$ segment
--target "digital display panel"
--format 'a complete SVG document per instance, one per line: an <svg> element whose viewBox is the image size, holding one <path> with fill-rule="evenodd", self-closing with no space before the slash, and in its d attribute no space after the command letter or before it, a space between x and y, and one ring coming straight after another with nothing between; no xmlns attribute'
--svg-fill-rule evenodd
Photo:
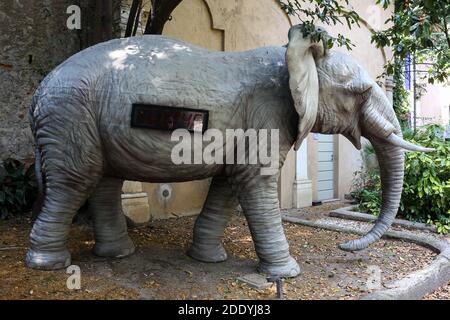
<svg viewBox="0 0 450 320"><path fill-rule="evenodd" d="M206 110L185 108L165 106L146 104L132 104L131 127L147 128L152 129L170 131L178 129L186 129L192 132L198 132L202 133L207 130L208 118L208 111Z"/></svg>

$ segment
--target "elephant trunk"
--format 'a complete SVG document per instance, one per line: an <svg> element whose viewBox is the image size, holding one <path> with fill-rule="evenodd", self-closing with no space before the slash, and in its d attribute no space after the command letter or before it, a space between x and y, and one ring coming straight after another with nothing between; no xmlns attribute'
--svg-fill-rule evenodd
<svg viewBox="0 0 450 320"><path fill-rule="evenodd" d="M366 235L359 239L349 241L338 246L343 250L348 251L354 251L364 249L382 237L382 236L390 227L397 213L400 202L402 191L404 172L404 154L402 149L378 138L369 138L375 150L379 162L382 192L382 196L381 213L374 226Z"/></svg>
<svg viewBox="0 0 450 320"><path fill-rule="evenodd" d="M353 251L367 248L370 244L378 240L390 227L397 213L400 202L402 191L404 175L404 150L412 151L429 152L435 150L418 146L403 140L400 126L393 109L388 100L379 87L376 87L374 92L363 109L362 118L362 133L367 137L374 147L377 157L379 163L382 193L382 199L380 215L374 226L366 235L359 239L349 241L340 245L340 248L347 251Z"/></svg>

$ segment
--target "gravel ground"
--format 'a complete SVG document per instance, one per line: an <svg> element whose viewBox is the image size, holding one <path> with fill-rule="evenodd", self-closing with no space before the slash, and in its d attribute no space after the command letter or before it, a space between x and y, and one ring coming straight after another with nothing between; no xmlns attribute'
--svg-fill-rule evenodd
<svg viewBox="0 0 450 320"><path fill-rule="evenodd" d="M130 229L130 235L137 247L136 254L124 259L108 259L96 257L91 254L93 243L92 227L86 224L76 224L72 226L69 248L72 253L72 263L81 267L81 290L68 290L66 284L68 274L63 270L49 272L27 269L23 262L32 221L26 217L0 222L0 299L271 299L275 298L275 287L257 291L235 280L239 276L255 272L257 260L250 234L244 217L237 212L226 230L224 244L230 257L226 262L214 264L201 263L186 257L185 252L191 240L195 217L186 217L152 222L149 226ZM369 270L381 270L381 285L402 277L409 273L425 266L437 255L433 252L417 245L399 241L381 240L368 249L357 253L347 253L339 250L336 245L355 236L302 226L290 223L283 223L292 253L302 267L302 273L298 278L286 280L284 284L287 299L356 299L368 293L367 282L370 277ZM311 219L324 218L323 214L331 210L348 204L338 202L293 212L307 215ZM450 284L429 295L424 299L449 299Z"/></svg>

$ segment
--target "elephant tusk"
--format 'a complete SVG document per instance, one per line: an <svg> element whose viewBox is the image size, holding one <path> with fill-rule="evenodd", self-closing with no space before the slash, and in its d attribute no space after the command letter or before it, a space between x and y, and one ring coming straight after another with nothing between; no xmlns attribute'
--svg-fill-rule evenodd
<svg viewBox="0 0 450 320"><path fill-rule="evenodd" d="M416 145L411 143L404 140L400 137L393 133L391 133L386 139L386 141L392 145L400 147L409 151L426 152L431 152L436 150L433 148L428 148Z"/></svg>

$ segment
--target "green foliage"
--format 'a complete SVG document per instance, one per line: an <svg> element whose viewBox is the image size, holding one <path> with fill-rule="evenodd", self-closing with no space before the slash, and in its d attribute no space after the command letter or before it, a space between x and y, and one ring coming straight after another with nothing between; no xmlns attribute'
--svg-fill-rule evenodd
<svg viewBox="0 0 450 320"><path fill-rule="evenodd" d="M35 180L34 166L32 165L26 168L25 164L17 160L11 159L6 159L0 167L0 218L3 219L15 214L19 214L27 211L31 208L37 194L37 188Z"/></svg>
<svg viewBox="0 0 450 320"><path fill-rule="evenodd" d="M368 213L378 216L380 212L381 202L381 182L378 167L370 166L370 159L375 159L375 153L373 148L369 143L363 147L363 153L364 165L360 170L355 172L353 182L351 195L359 204L359 210Z"/></svg>
<svg viewBox="0 0 450 320"><path fill-rule="evenodd" d="M378 216L380 214L381 200L381 188L379 175L370 175L365 178L367 183L362 189L357 189L351 193L353 197L359 204L359 210L364 212Z"/></svg>
<svg viewBox="0 0 450 320"><path fill-rule="evenodd" d="M407 128L408 124L409 106L409 96L408 92L405 87L405 80L404 74L403 63L401 59L395 58L394 73L393 80L394 78L393 99L393 107L402 128Z"/></svg>
<svg viewBox="0 0 450 320"><path fill-rule="evenodd" d="M435 1L429 0L376 0L376 3L387 9L394 3L394 13L385 23L390 28L372 33L372 41L379 47L392 47L395 59L389 61L385 67L385 75L395 75L397 66L409 54L414 54L417 63L425 63L429 66L426 73L421 75L430 83L447 81L450 68L450 38L449 33L450 11L450 0ZM356 11L349 9L349 1L325 0L278 0L279 5L287 14L295 16L303 23L303 36L310 35L313 40L319 41L323 39L325 34L322 30L314 26L318 22L331 26L339 24L347 24L350 30L355 23L359 26L360 17ZM353 45L350 39L339 33L336 37L327 36L326 40L330 49L335 44L351 49Z"/></svg>
<svg viewBox="0 0 450 320"><path fill-rule="evenodd" d="M323 40L325 35L327 35L325 39L329 48L333 47L336 43L339 46L344 46L350 50L354 46L348 38L341 34L338 34L336 38L328 35L322 30L314 26L318 21L331 26L346 23L351 30L352 24L358 24L359 16L354 10L347 9L345 5L349 4L348 0L341 1L333 0L304 0L284 1L278 0L281 7L287 14L297 17L303 23L303 36L305 37L309 35L316 42Z"/></svg>
<svg viewBox="0 0 450 320"><path fill-rule="evenodd" d="M405 174L403 190L399 211L404 218L414 221L424 222L435 225L440 233L447 234L450 230L450 142L443 140L443 128L438 125L428 125L418 130L415 134L410 131L404 133L405 140L428 147L435 148L435 152L428 153L410 152L405 153ZM369 177L370 179L359 178L355 184L353 195L360 205L360 209L369 213L378 214L380 206L381 186L378 172L374 171L361 173L363 177Z"/></svg>
<svg viewBox="0 0 450 320"><path fill-rule="evenodd" d="M408 141L428 147L435 148L436 152L428 153L409 152L405 154L405 178L401 204L401 212L409 219L416 221L427 222L431 221L450 226L450 142L443 140L443 135L444 129L437 125L428 125L414 134L411 132L405 133L405 137Z"/></svg>
<svg viewBox="0 0 450 320"><path fill-rule="evenodd" d="M395 9L393 14L385 23L391 23L392 26L383 31L375 32L372 37L372 42L376 43L378 47L389 47L393 48L394 56L403 61L408 54L415 55L417 63L429 63L427 73L422 77L430 83L447 81L450 68L450 40L449 33L450 5L449 0L438 1L426 0L377 0L377 3L387 9L391 3L394 3ZM386 66L386 73L392 75L395 68L394 64L391 60Z"/></svg>
<svg viewBox="0 0 450 320"><path fill-rule="evenodd" d="M435 225L438 232L439 233L444 234L448 234L450 231L450 222L448 218L447 219L445 222L442 222L438 220L437 221L433 221L431 218L427 220L428 225L429 224L433 224Z"/></svg>

